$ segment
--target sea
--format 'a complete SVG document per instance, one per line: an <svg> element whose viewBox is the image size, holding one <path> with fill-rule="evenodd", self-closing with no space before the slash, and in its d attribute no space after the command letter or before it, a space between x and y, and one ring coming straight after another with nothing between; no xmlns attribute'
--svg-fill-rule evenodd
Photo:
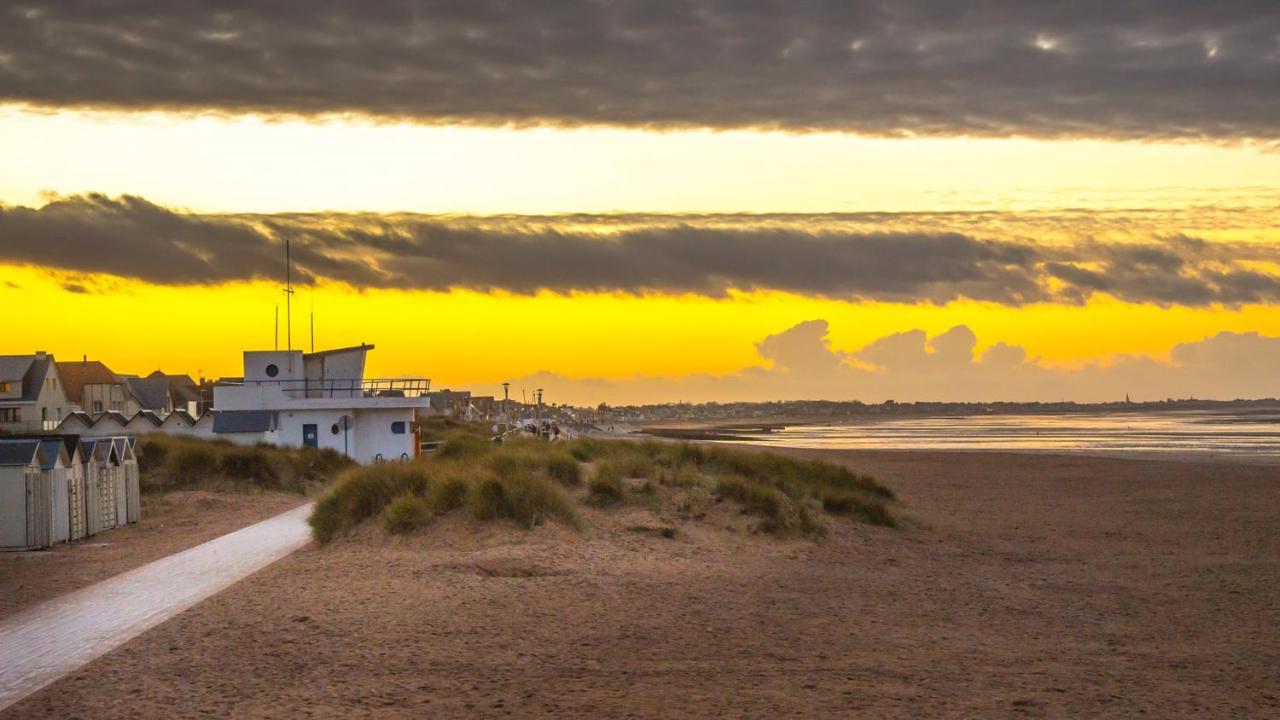
<svg viewBox="0 0 1280 720"><path fill-rule="evenodd" d="M1220 460L1253 463L1280 464L1280 412L1239 412L1172 411L1148 413L1090 413L881 418L834 424L791 425L752 437L760 443L785 447L843 449L951 450L1074 453L1105 456L1195 460Z"/></svg>

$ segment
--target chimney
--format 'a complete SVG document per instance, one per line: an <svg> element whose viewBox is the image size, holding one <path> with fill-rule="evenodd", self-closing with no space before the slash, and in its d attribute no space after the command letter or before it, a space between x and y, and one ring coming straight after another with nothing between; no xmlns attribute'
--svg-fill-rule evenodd
<svg viewBox="0 0 1280 720"><path fill-rule="evenodd" d="M82 363L83 365L87 365L87 354L82 355Z"/></svg>
<svg viewBox="0 0 1280 720"><path fill-rule="evenodd" d="M45 356L46 355L46 351L40 350L36 350L34 354L35 354L36 357L41 358Z"/></svg>

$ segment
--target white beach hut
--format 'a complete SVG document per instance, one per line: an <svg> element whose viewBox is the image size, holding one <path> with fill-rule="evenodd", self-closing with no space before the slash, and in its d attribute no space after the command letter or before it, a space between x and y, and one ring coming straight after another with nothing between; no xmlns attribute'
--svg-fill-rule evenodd
<svg viewBox="0 0 1280 720"><path fill-rule="evenodd" d="M70 540L70 521L68 475L70 469L71 459L61 438L47 438L40 441L42 454L41 473L48 486L49 498L49 540L50 545Z"/></svg>
<svg viewBox="0 0 1280 720"><path fill-rule="evenodd" d="M0 440L0 550L27 550L50 546L50 524L52 505L49 479L42 471L44 456L40 440L28 439Z"/></svg>

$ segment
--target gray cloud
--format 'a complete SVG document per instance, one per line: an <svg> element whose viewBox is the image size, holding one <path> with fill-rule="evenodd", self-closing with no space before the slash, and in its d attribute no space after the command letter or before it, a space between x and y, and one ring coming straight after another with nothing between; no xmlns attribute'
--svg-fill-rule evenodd
<svg viewBox="0 0 1280 720"><path fill-rule="evenodd" d="M436 122L598 124L826 129L887 133L1067 136L1277 138L1280 118L1280 9L1272 0L1082 0L1078 2L813 0L656 2L652 0L516 2L493 0L363 3L326 1L269 3L138 0L108 6L88 0L53 3L9 2L0 7L0 98L41 104L316 113L356 111Z"/></svg>
<svg viewBox="0 0 1280 720"><path fill-rule="evenodd" d="M198 215L158 206L140 198L91 195L60 198L40 208L0 207L0 260L84 273L102 273L164 284L200 284L279 277L283 269L283 242L290 239L296 281L324 278L370 288L503 290L517 293L590 291L671 292L720 296L730 290L765 289L836 298L943 303L960 298L1011 304L1043 301L1077 303L1100 291L1133 302L1192 305L1280 302L1280 276L1258 269L1258 263L1280 263L1280 248L1270 242L1223 243L1180 237L1124 242L1079 241L1046 243L1023 239L991 239L949 230L945 216L907 230L875 230L876 224L823 215L756 218L749 216L607 216L598 226L587 216L481 218L415 215L282 214L278 215Z"/></svg>
<svg viewBox="0 0 1280 720"><path fill-rule="evenodd" d="M1280 397L1280 338L1250 333L1224 333L1174 346L1168 363L1143 356L1124 356L1075 368L1054 368L1028 357L1022 348L998 342L979 355L975 333L962 324L930 338L923 330L912 330L883 337L853 353L832 349L827 339L828 323L813 319L773 335L756 345L764 365L719 376L699 375L678 378L642 377L621 380L577 379L544 372L515 381L519 385L543 387L556 402L594 404L603 401L617 404L686 401L758 401L810 399L979 402L986 401L1116 401L1128 396L1139 401L1191 396L1218 399Z"/></svg>

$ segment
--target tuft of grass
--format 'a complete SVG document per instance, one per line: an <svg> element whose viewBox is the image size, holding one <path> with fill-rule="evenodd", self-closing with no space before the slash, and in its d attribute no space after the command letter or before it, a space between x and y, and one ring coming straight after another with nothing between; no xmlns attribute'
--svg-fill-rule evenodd
<svg viewBox="0 0 1280 720"><path fill-rule="evenodd" d="M445 474L435 478L429 483L425 497L425 501L430 512L434 515L443 515L466 505L471 488L471 483L463 477L456 475Z"/></svg>
<svg viewBox="0 0 1280 720"><path fill-rule="evenodd" d="M428 475L422 463L397 464L385 463L354 468L343 473L332 487L318 500L308 521L315 537L322 544L327 543L344 531L380 513L396 497L405 494L421 495L427 487Z"/></svg>
<svg viewBox="0 0 1280 720"><path fill-rule="evenodd" d="M222 453L217 464L218 471L224 476L240 478L250 483L268 488L278 488L280 483L280 475L272 461L268 449L259 446L231 448Z"/></svg>
<svg viewBox="0 0 1280 720"><path fill-rule="evenodd" d="M465 434L455 434L444 442L436 454L440 457L446 459L456 459L483 456L490 452L494 444L492 440L480 436Z"/></svg>
<svg viewBox="0 0 1280 720"><path fill-rule="evenodd" d="M570 454L557 454L549 455L546 461L546 471L549 476L560 484L572 488L582 486L582 472L579 463Z"/></svg>
<svg viewBox="0 0 1280 720"><path fill-rule="evenodd" d="M615 460L603 461L597 468L588 486L588 495L591 502L601 506L621 503L625 498L625 489L622 481L623 475L620 463Z"/></svg>
<svg viewBox="0 0 1280 720"><path fill-rule="evenodd" d="M381 514L384 527L389 534L406 534L414 532L428 524L432 516L425 501L420 496L410 493L401 495L390 502L385 508Z"/></svg>

